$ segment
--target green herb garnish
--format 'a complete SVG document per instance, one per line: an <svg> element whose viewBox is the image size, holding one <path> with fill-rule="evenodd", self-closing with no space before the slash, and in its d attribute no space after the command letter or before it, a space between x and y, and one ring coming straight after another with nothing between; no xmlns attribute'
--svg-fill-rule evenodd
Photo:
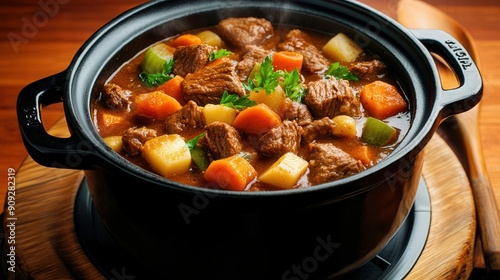
<svg viewBox="0 0 500 280"><path fill-rule="evenodd" d="M292 72L288 73L287 71L283 72L285 91L287 97L294 101L296 101L302 103L306 93L306 91L302 86L300 79L300 75L296 67Z"/></svg>
<svg viewBox="0 0 500 280"><path fill-rule="evenodd" d="M243 84L244 88L249 91L254 91L264 89L268 95L273 92L278 85L278 79L282 76L281 71L275 71L273 66L271 57L267 56L261 64L259 72L255 74L255 80L249 79L247 84Z"/></svg>
<svg viewBox="0 0 500 280"><path fill-rule="evenodd" d="M332 76L336 78L337 79L341 79L353 81L357 81L360 79L359 78L350 72L346 66L341 66L339 62L334 62L336 63L331 64L326 73L326 76Z"/></svg>
<svg viewBox="0 0 500 280"><path fill-rule="evenodd" d="M197 144L200 139L205 136L205 133L202 133L200 134L194 138L191 139L186 142L186 145L190 150L193 149L197 148Z"/></svg>
<svg viewBox="0 0 500 280"><path fill-rule="evenodd" d="M140 76L141 81L149 87L153 87L158 86L163 84L172 78L171 74L173 70L174 64L174 60L175 59L171 58L164 63L163 67L162 72L150 74L146 72L144 72L140 73L139 78Z"/></svg>
<svg viewBox="0 0 500 280"><path fill-rule="evenodd" d="M190 152L192 161L196 164L201 171L205 171L207 168L209 164L209 160L207 155L205 151L201 149L198 148L197 144L200 139L205 136L205 133L201 133L201 134L187 141L186 144Z"/></svg>
<svg viewBox="0 0 500 280"><path fill-rule="evenodd" d="M221 49L216 51L211 52L209 57L209 61L211 61L233 54L233 52L229 51L228 51L225 49Z"/></svg>
<svg viewBox="0 0 500 280"><path fill-rule="evenodd" d="M248 99L249 95L245 95L241 97L235 94L230 94L226 91L224 91L223 95L221 98L220 104L230 108L241 110L245 108L250 107L257 105L255 101Z"/></svg>

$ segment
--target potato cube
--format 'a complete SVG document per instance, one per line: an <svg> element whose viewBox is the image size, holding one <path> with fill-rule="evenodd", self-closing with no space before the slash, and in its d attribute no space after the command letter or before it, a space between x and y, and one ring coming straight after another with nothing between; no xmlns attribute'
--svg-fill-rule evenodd
<svg viewBox="0 0 500 280"><path fill-rule="evenodd" d="M122 140L122 136L108 136L103 139L108 146L114 151L116 152L120 152L122 150L123 144Z"/></svg>
<svg viewBox="0 0 500 280"><path fill-rule="evenodd" d="M258 179L263 182L283 189L289 189L293 187L304 173L308 167L308 162L296 155L290 152L288 152L282 156L270 167L260 175Z"/></svg>
<svg viewBox="0 0 500 280"><path fill-rule="evenodd" d="M207 125L214 122L223 122L227 124L231 125L236 116L237 110L220 104L208 104L204 106L203 111L204 118Z"/></svg>
<svg viewBox="0 0 500 280"><path fill-rule="evenodd" d="M277 86L273 92L268 95L264 89L250 92L248 99L252 100L260 104L262 103L265 104L277 114L281 114L283 108L286 100L286 94L284 90L283 90L281 86Z"/></svg>
<svg viewBox="0 0 500 280"><path fill-rule="evenodd" d="M335 126L333 129L332 133L334 136L341 137L349 137L353 138L357 136L357 124L354 118L351 117L346 115L338 115L333 118L334 123L335 121Z"/></svg>
<svg viewBox="0 0 500 280"><path fill-rule="evenodd" d="M162 135L149 140L145 143L142 151L142 155L155 171L156 171L163 176L167 177L183 173L189 170L191 163L191 157L189 149L181 136L176 134L171 134L169 135Z"/></svg>
<svg viewBox="0 0 500 280"><path fill-rule="evenodd" d="M330 41L325 44L322 49L325 54L331 59L337 62L352 62L357 59L359 55L363 53L363 49L353 40L346 35L342 33L338 33L337 35L333 37Z"/></svg>

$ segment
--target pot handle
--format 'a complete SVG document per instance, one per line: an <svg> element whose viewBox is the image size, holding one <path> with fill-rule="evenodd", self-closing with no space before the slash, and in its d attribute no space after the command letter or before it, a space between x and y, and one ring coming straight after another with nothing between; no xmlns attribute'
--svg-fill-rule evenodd
<svg viewBox="0 0 500 280"><path fill-rule="evenodd" d="M441 30L422 30L412 29L411 31L424 45L429 51L434 52L444 58L456 74L460 84L458 88L448 90L444 90L439 87L439 103L442 107L443 118L464 112L472 108L479 103L482 96L483 86L481 75L475 63L464 47L453 37L449 34ZM437 76L439 80L439 75L435 75Z"/></svg>
<svg viewBox="0 0 500 280"><path fill-rule="evenodd" d="M92 169L86 163L88 157L92 155L92 146L88 144L85 140L79 139L73 134L68 138L61 138L53 136L47 133L43 126L41 116L41 109L46 106L63 101L63 95L66 76L66 71L56 74L32 83L23 88L18 96L17 103L17 114L21 135L25 146L30 156L38 163L44 166L75 169Z"/></svg>

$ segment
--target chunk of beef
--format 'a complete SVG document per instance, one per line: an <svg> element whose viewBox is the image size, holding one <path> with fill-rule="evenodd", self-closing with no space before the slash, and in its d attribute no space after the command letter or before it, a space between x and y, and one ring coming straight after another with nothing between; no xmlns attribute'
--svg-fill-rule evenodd
<svg viewBox="0 0 500 280"><path fill-rule="evenodd" d="M309 108L315 118L319 118L328 117L332 118L338 115L342 114L355 117L360 115L360 101L350 86L348 81L344 80L338 80L334 78L320 80L308 83L308 92L304 100L305 103Z"/></svg>
<svg viewBox="0 0 500 280"><path fill-rule="evenodd" d="M345 177L353 175L365 169L361 162L352 158L349 154L330 143L314 143L309 145L311 152L309 162L309 166L310 170L309 177L310 182L315 185L324 183L344 178Z"/></svg>
<svg viewBox="0 0 500 280"><path fill-rule="evenodd" d="M265 58L267 56L272 52L259 46L253 45L245 46L245 50L237 67L238 75L241 81L246 82L252 70L257 63L261 63Z"/></svg>
<svg viewBox="0 0 500 280"><path fill-rule="evenodd" d="M379 76L385 74L386 69L386 65L382 61L378 60L373 60L369 61L364 61L352 63L349 67L349 71L355 75L359 78L365 80L373 80L379 78Z"/></svg>
<svg viewBox="0 0 500 280"><path fill-rule="evenodd" d="M166 118L165 121L165 130L167 134L180 133L186 131L190 131L197 128L202 128L205 126L205 122L201 108L193 101L189 101L182 108Z"/></svg>
<svg viewBox="0 0 500 280"><path fill-rule="evenodd" d="M190 73L193 73L201 69L209 62L210 53L216 49L210 45L204 44L197 44L199 45L181 46L176 49L174 53L174 66L173 73L177 75L183 76L183 77Z"/></svg>
<svg viewBox="0 0 500 280"><path fill-rule="evenodd" d="M307 70L312 73L322 71L328 69L329 65L329 62L315 46L308 41L304 33L298 29L294 29L288 33L284 41L278 44L278 47L280 50L296 52L302 54L304 58L303 63L303 69Z"/></svg>
<svg viewBox="0 0 500 280"><path fill-rule="evenodd" d="M241 96L245 94L243 86L236 73L235 64L230 58L221 58L207 64L204 68L191 74L187 74L181 85L185 99L194 101L201 106L208 104L219 104L224 91Z"/></svg>
<svg viewBox="0 0 500 280"><path fill-rule="evenodd" d="M245 18L228 18L220 21L217 27L217 30L219 34L224 40L241 49L248 45L259 45L263 43L266 38L270 37L275 33L271 22L263 18L247 17Z"/></svg>
<svg viewBox="0 0 500 280"><path fill-rule="evenodd" d="M259 138L258 143L258 148L261 154L268 156L280 156L288 152L292 152L296 154L300 145L302 132L302 127L298 125L295 121L291 121L285 120L279 125L273 128L261 137Z"/></svg>
<svg viewBox="0 0 500 280"><path fill-rule="evenodd" d="M108 108L113 108L121 110L128 110L131 102L129 99L131 95L131 91L125 89L113 83L109 83L104 86L102 93L103 94L102 98Z"/></svg>
<svg viewBox="0 0 500 280"><path fill-rule="evenodd" d="M311 113L308 108L307 105L287 99L287 100L284 107L283 114L283 119L286 120L294 120L296 121L298 125L303 126L308 124L312 122L313 118Z"/></svg>
<svg viewBox="0 0 500 280"><path fill-rule="evenodd" d="M241 139L239 134L237 130L233 127L225 123L221 122L214 122L206 126L206 133L205 137L207 145L209 149L211 157L215 159L219 159L229 157L233 155L237 154L241 151L242 147Z"/></svg>
<svg viewBox="0 0 500 280"><path fill-rule="evenodd" d="M157 137L157 131L146 127L142 127L140 128L130 128L126 130L122 137L123 147L126 152L133 156L137 156L141 154L144 143L149 140L153 138Z"/></svg>
<svg viewBox="0 0 500 280"><path fill-rule="evenodd" d="M332 119L328 117L324 117L324 118L314 121L304 127L304 132L301 140L305 143L310 143L318 139L331 135L336 124Z"/></svg>

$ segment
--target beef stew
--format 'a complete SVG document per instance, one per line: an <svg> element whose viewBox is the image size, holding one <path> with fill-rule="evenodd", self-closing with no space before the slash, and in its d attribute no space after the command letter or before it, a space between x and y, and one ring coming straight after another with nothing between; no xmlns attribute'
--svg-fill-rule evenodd
<svg viewBox="0 0 500 280"><path fill-rule="evenodd" d="M402 139L409 128L411 119L409 105L395 75L377 54L361 48L345 34L326 34L279 25L273 25L265 19L251 18L227 18L214 27L190 31L154 44L125 64L112 76L93 103L92 109L94 122L99 133L112 149L138 166L184 184L203 187L247 191L264 191L306 187L344 178L357 173L378 163L390 154Z"/></svg>

